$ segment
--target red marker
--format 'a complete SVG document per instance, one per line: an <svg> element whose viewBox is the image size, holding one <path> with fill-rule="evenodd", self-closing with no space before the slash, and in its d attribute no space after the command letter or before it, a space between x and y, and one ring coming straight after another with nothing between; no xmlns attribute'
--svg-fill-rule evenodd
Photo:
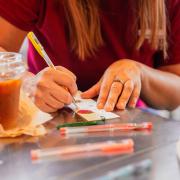
<svg viewBox="0 0 180 180"><path fill-rule="evenodd" d="M55 156L59 156L59 158L61 157L62 159L66 156L79 155L79 154L97 152L98 153L106 154L123 153L129 153L133 151L134 147L134 141L131 139L124 139L126 140L114 141L106 141L102 142L90 143L74 145L64 146L56 148L41 149L33 150L31 152L31 156L32 160L38 160L44 158Z"/></svg>
<svg viewBox="0 0 180 180"><path fill-rule="evenodd" d="M60 132L63 136L65 134L78 133L89 133L94 132L109 131L113 131L117 130L121 131L140 130L138 131L145 130L151 130L153 126L151 122L146 122L138 124L136 123L129 123L113 124L98 125L92 126L75 127L68 127L60 128Z"/></svg>

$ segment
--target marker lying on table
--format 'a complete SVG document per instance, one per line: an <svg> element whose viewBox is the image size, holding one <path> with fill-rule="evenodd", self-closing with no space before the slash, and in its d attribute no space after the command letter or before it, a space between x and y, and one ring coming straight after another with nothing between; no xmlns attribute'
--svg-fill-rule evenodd
<svg viewBox="0 0 180 180"><path fill-rule="evenodd" d="M124 167L111 171L104 175L96 179L97 180L106 180L119 179L135 175L140 175L144 173L145 173L150 170L152 165L152 161L149 159L145 159L147 160L144 160L140 162L128 165Z"/></svg>
<svg viewBox="0 0 180 180"><path fill-rule="evenodd" d="M85 126L100 125L104 124L106 122L103 120L99 120L95 121L87 121L77 122L71 123L67 123L60 125L59 125L55 128L59 129L65 127L74 127Z"/></svg>
<svg viewBox="0 0 180 180"><path fill-rule="evenodd" d="M138 124L136 123L128 123L122 124L124 123L118 124L108 124L92 126L76 127L68 127L60 128L60 131L61 135L75 133L87 133L94 132L109 131L113 131L117 130L121 131L138 130L151 130L152 128L152 123L150 122L146 122Z"/></svg>
<svg viewBox="0 0 180 180"><path fill-rule="evenodd" d="M126 140L114 141L109 141L93 143L82 144L76 145L72 145L60 147L56 148L44 149L31 150L31 156L32 160L37 160L43 158L47 158L53 156L57 156L62 157L70 155L71 156L75 154L92 152L96 152L111 153L121 151L128 151L134 147L134 143L132 139L124 139Z"/></svg>
<svg viewBox="0 0 180 180"><path fill-rule="evenodd" d="M44 48L39 41L33 32L29 32L27 36L28 38L31 42L34 47L42 58L44 59L48 66L56 70L56 68L52 62L48 55L44 49ZM74 97L72 95L73 101L73 103L78 110L78 106L76 105Z"/></svg>

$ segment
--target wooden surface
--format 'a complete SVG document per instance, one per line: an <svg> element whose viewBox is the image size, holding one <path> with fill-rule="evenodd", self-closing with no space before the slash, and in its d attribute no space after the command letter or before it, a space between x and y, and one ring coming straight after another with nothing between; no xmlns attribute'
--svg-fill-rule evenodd
<svg viewBox="0 0 180 180"><path fill-rule="evenodd" d="M78 120L73 118L72 112L65 110L61 111L58 116L45 125L49 129L49 133L45 137L36 138L25 136L13 139L0 139L0 179L7 180L48 180L71 179L75 180L86 179L92 179L102 175L111 170L116 169L125 165L149 158L152 159L153 165L151 171L138 177L132 177L129 179L138 180L142 179L153 180L180 180L180 167L176 155L176 143L180 135L180 122L166 119L135 109L118 113L121 117L115 120L110 120L106 123L115 122L140 122L149 121L153 122L154 126L152 133L135 132L123 133L117 132L109 133L105 132L99 133L93 133L89 135L80 135L82 136L75 135L68 137L62 137L55 128L57 124L65 122L72 122ZM133 154L112 156L87 158L70 161L66 161L54 160L35 163L31 161L30 152L31 149L41 148L54 147L72 144L76 144L116 139L115 140L123 139L126 138L133 138L135 142L135 151Z"/></svg>

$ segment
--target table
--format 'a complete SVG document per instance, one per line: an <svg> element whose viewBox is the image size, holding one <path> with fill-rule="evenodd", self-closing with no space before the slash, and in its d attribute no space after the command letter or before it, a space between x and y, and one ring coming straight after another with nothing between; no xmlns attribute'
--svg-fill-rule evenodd
<svg viewBox="0 0 180 180"><path fill-rule="evenodd" d="M116 132L112 133L106 132L98 133L94 133L89 136L86 135L80 136L75 135L67 138L61 137L59 133L54 127L61 122L74 121L76 120L72 117L72 113L66 110L62 110L55 118L45 125L49 129L49 133L45 137L36 138L25 136L13 139L0 139L0 179L7 180L51 180L68 179L79 180L92 179L102 175L109 171L126 165L129 163L133 163L148 158L152 159L153 165L149 173L145 173L141 176L137 177L131 177L131 179L136 180L144 179L151 180L180 180L180 168L178 160L176 156L176 143L180 135L180 122L169 119L165 119L161 117L145 112L139 109L135 109L133 110L129 110L118 112L120 119L110 120L107 122L138 122L149 121L153 122L154 126L152 133L131 132L129 133ZM34 163L31 161L30 152L31 149L51 147L61 146L65 145L101 141L108 140L106 139L113 140L123 139L126 138L133 138L135 142L135 152L131 154L103 157L97 157L73 160L74 161L47 161L39 163Z"/></svg>

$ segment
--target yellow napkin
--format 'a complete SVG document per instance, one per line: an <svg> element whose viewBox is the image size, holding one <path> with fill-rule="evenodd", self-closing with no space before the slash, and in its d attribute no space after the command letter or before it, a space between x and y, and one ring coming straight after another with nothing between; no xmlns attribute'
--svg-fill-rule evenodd
<svg viewBox="0 0 180 180"><path fill-rule="evenodd" d="M3 128L3 127L0 123L0 137L16 137L21 135L40 136L46 134L46 130L44 126L42 125L46 122L52 119L53 117L49 114L43 112L38 109L26 95L22 92L21 91L20 106L17 127L13 129L5 131Z"/></svg>

